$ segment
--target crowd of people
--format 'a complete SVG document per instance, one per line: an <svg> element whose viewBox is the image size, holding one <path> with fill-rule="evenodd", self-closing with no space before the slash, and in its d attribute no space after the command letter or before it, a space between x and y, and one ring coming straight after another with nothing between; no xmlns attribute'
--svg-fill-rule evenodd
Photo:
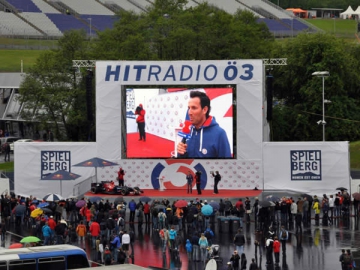
<svg viewBox="0 0 360 270"><path fill-rule="evenodd" d="M207 200L190 200L185 207L176 207L176 201L170 202L167 198L160 200L156 199L146 202L131 200L127 203L121 200L113 202L107 200L93 201L85 199L85 204L79 207L76 199L70 199L47 203L48 205L36 214L39 205L45 203L37 198L6 195L1 195L1 222L0 229L3 240L6 231L12 221L17 226L27 226L31 228L33 235L39 237L44 245L72 243L84 244L87 236L91 242L91 248L97 252L97 261L104 264L123 263L133 255L133 244L135 240L134 223L141 229L144 223L147 227L152 227L153 232L161 239L162 252L178 255L181 246L185 247L189 261L206 263L211 258L218 259L213 241L215 234L211 226L215 220L214 216L235 216L239 218L239 227L233 238L234 252L228 256L222 253L222 258L234 269L247 269L247 260L244 248L246 240L242 231L243 227L249 225L251 220L255 221L255 256L248 265L249 269L257 269L258 264L257 253L266 252L266 264L279 265L280 250L286 255L286 243L289 237L289 229L296 228L296 234L302 234L302 226L310 226L311 210L315 211L315 226L319 225L320 214L322 213L322 225L327 226L339 218L346 218L350 211L350 197L345 190L331 196L324 195L321 200L316 196L301 196L296 201L292 198L283 197L269 204L256 198L252 201L247 197L233 202L228 199L221 199L211 215L204 215L201 210L203 206L208 204ZM354 200L355 215L358 213L357 205Z"/></svg>

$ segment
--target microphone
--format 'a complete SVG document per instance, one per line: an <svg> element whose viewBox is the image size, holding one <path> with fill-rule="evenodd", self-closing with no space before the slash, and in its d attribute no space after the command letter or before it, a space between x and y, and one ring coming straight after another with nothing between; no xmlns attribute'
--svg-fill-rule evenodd
<svg viewBox="0 0 360 270"><path fill-rule="evenodd" d="M189 120L185 120L184 126L182 130L178 132L178 136L182 137L182 141L181 142L185 144L186 144L186 141L191 138L190 131L191 122Z"/></svg>

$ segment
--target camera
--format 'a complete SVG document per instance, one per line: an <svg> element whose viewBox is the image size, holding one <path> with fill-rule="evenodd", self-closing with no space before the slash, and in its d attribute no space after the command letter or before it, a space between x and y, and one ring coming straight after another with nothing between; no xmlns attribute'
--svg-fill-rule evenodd
<svg viewBox="0 0 360 270"><path fill-rule="evenodd" d="M214 171L210 171L210 174L214 174Z"/></svg>
<svg viewBox="0 0 360 270"><path fill-rule="evenodd" d="M139 105L136 109L136 112L139 113L142 109Z"/></svg>

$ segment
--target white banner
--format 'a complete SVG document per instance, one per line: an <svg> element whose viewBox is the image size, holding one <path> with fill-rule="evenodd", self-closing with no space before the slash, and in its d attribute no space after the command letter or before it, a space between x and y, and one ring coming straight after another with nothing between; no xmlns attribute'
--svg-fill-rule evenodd
<svg viewBox="0 0 360 270"><path fill-rule="evenodd" d="M263 161L264 171L264 186L266 190L290 190L322 196L324 194L335 194L338 187L343 187L349 189L350 180L349 161L349 149L348 142L280 142L278 143L264 143Z"/></svg>
<svg viewBox="0 0 360 270"><path fill-rule="evenodd" d="M32 143L15 143L14 153L15 161L15 194L32 195L41 198L48 193L56 193L66 197L71 196L73 192L73 186L96 174L95 173L95 168L89 167L75 167L74 165L90 158L96 157L96 143L68 143L46 142L34 142ZM80 177L74 180L42 180L46 175L62 170L80 175Z"/></svg>

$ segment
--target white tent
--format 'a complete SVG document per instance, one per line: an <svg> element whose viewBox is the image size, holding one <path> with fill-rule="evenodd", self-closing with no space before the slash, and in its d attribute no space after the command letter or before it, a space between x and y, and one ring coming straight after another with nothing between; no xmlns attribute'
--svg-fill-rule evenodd
<svg viewBox="0 0 360 270"><path fill-rule="evenodd" d="M360 16L360 7L359 5L355 11L354 10L354 15Z"/></svg>
<svg viewBox="0 0 360 270"><path fill-rule="evenodd" d="M349 6L345 12L341 13L340 14L340 18L345 19L349 18L350 17L355 13L351 6Z"/></svg>

